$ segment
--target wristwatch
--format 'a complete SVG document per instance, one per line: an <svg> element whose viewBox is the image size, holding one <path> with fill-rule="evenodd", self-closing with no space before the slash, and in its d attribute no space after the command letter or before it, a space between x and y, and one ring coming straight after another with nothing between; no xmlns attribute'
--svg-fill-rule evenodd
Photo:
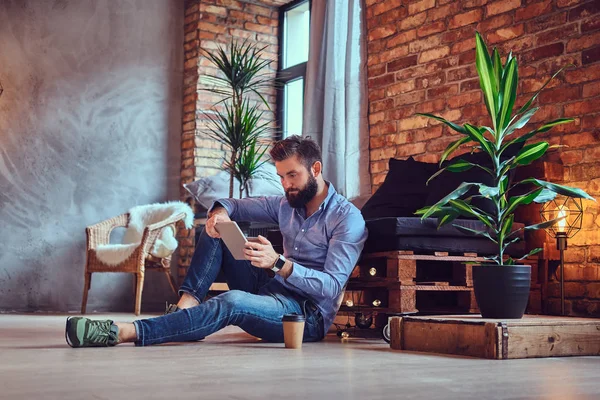
<svg viewBox="0 0 600 400"><path fill-rule="evenodd" d="M276 273L280 271L284 266L286 261L285 257L283 255L279 255L279 257L271 268L271 270L275 272Z"/></svg>

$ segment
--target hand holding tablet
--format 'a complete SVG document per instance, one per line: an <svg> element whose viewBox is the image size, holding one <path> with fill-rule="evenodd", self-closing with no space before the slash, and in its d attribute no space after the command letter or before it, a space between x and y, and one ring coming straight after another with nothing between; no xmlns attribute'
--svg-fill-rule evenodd
<svg viewBox="0 0 600 400"><path fill-rule="evenodd" d="M220 222L216 223L215 228L231 253L236 260L247 260L244 254L244 250L247 242L255 242L260 243L257 237L245 237L245 236L235 221L230 221L228 222Z"/></svg>

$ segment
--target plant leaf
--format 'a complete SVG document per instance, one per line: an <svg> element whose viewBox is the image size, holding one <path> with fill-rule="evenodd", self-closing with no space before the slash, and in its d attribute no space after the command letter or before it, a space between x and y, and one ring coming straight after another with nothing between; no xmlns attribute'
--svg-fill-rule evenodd
<svg viewBox="0 0 600 400"><path fill-rule="evenodd" d="M423 214L422 219L428 218L430 216L438 209L447 204L450 200L458 198L467 192L471 187L475 185L474 183L469 183L463 182L453 191L433 205L427 208L427 209Z"/></svg>
<svg viewBox="0 0 600 400"><path fill-rule="evenodd" d="M535 248L525 255L517 259L518 261L523 260L542 251L544 249L540 248Z"/></svg>
<svg viewBox="0 0 600 400"><path fill-rule="evenodd" d="M472 140L469 138L471 137L467 136L453 142L447 147L442 155L439 165L441 166L444 161L457 149L463 144L467 143L468 142Z"/></svg>
<svg viewBox="0 0 600 400"><path fill-rule="evenodd" d="M416 115L422 116L434 119L443 123L447 125L456 131L460 133L466 134L466 133L465 129L461 126L453 123L441 117L436 116L432 114L426 113L416 113Z"/></svg>
<svg viewBox="0 0 600 400"><path fill-rule="evenodd" d="M556 193L552 191L547 189L543 189L540 193L533 201L534 202L540 204L548 202L554 199L557 195Z"/></svg>
<svg viewBox="0 0 600 400"><path fill-rule="evenodd" d="M494 229L492 224L488 218L490 218L485 214L481 213L475 210L472 206L465 202L461 200L457 199L452 199L448 201L451 206L458 210L463 215L476 217L478 219L491 229Z"/></svg>
<svg viewBox="0 0 600 400"><path fill-rule="evenodd" d="M521 165L527 165L544 155L550 145L546 142L537 142L539 143L530 144L523 147L513 162Z"/></svg>
<svg viewBox="0 0 600 400"><path fill-rule="evenodd" d="M482 132L475 127L469 124L465 124L465 128L467 132L466 134L470 136L473 141L477 142L481 145L483 150L485 150L487 154L493 155L494 153L492 147L492 143L490 143L488 139L483 136Z"/></svg>
<svg viewBox="0 0 600 400"><path fill-rule="evenodd" d="M485 103L492 121L492 125L497 129L496 117L497 115L497 101L498 97L497 84L490 56L483 40L479 32L476 32L476 66L480 80L480 85L483 92Z"/></svg>
<svg viewBox="0 0 600 400"><path fill-rule="evenodd" d="M518 68L516 59L511 59L507 64L507 66L502 76L502 82L499 93L500 95L500 108L498 118L499 120L497 130L502 131L508 126L515 101L517 92L518 74Z"/></svg>
<svg viewBox="0 0 600 400"><path fill-rule="evenodd" d="M497 241L491 237L492 236L488 233L489 232L476 230L462 226L457 224L453 224L454 227L461 232L468 235L479 236L483 236L489 239L495 243L497 243Z"/></svg>
<svg viewBox="0 0 600 400"><path fill-rule="evenodd" d="M529 178L517 183L520 184L524 184L531 183L537 186L545 188L558 194L567 196L575 198L584 198L590 200L596 201L594 198L581 189L560 185L545 181L533 178Z"/></svg>
<svg viewBox="0 0 600 400"><path fill-rule="evenodd" d="M566 68L567 68L574 65L570 64L562 68L550 77L542 87L532 96L530 100L521 107L517 113L517 115L522 113L529 109L529 108L533 102L537 97L542 90L547 86L552 79L553 79L561 72Z"/></svg>

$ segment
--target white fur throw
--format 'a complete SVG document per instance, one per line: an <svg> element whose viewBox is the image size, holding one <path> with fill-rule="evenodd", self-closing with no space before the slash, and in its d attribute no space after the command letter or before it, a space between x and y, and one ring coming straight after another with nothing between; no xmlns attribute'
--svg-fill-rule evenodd
<svg viewBox="0 0 600 400"><path fill-rule="evenodd" d="M95 249L98 259L104 263L110 265L118 265L127 259L141 243L143 232L146 226L160 222L172 216L183 212L186 214L183 220L186 228L189 229L193 226L193 211L186 203L178 201L171 201L173 202L161 203L133 207L129 210L130 218L129 224L124 235L122 244L114 244L100 245ZM165 227L156 240L150 252L154 256L161 258L171 255L177 247L178 243L175 237L175 233L171 227Z"/></svg>

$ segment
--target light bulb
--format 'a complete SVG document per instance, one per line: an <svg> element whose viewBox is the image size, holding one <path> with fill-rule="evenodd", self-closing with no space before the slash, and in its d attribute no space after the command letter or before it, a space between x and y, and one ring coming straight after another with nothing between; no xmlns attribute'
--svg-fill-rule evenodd
<svg viewBox="0 0 600 400"><path fill-rule="evenodd" d="M343 331L341 334L341 338L344 339L346 339L350 337L350 335L347 331Z"/></svg>
<svg viewBox="0 0 600 400"><path fill-rule="evenodd" d="M381 301L378 299L376 299L372 302L373 306L378 307L381 305Z"/></svg>
<svg viewBox="0 0 600 400"><path fill-rule="evenodd" d="M377 270L375 268L371 268L369 269L369 273L371 276L375 276L377 274Z"/></svg>
<svg viewBox="0 0 600 400"><path fill-rule="evenodd" d="M354 305L353 300L349 299L348 298L345 303L347 307L352 307Z"/></svg>
<svg viewBox="0 0 600 400"><path fill-rule="evenodd" d="M558 213L557 218L561 218L557 223L557 231L560 232L565 232L566 230L566 219L568 215L569 211L569 210L564 207L564 205L558 208Z"/></svg>

